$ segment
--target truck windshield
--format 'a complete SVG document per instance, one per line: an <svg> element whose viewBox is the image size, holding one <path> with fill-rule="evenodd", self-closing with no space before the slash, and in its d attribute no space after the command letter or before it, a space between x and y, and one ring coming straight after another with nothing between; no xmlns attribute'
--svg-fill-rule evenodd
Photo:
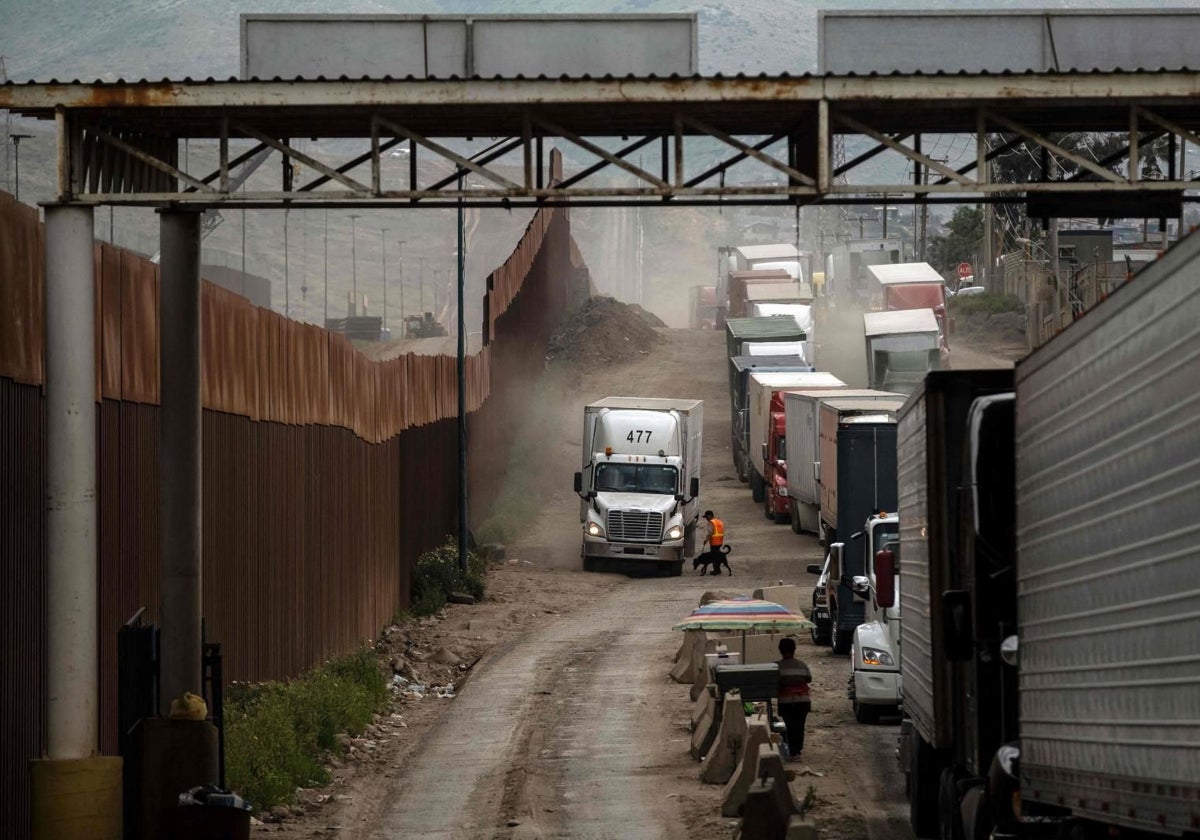
<svg viewBox="0 0 1200 840"><path fill-rule="evenodd" d="M595 489L600 491L632 492L675 495L677 486L677 470L674 466L623 463L601 463L596 468Z"/></svg>

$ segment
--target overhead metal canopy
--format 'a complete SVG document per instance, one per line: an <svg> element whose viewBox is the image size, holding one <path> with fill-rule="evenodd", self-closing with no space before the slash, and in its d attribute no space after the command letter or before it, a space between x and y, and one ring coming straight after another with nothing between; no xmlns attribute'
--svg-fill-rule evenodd
<svg viewBox="0 0 1200 840"><path fill-rule="evenodd" d="M1175 171L1174 154L1163 178L1143 179L1138 162L1140 146L1157 137L1200 145L1200 72L1186 71L865 76L473 79L381 79L27 83L0 85L0 110L58 122L58 200L65 203L259 208L341 206L384 207L510 207L555 204L799 204L932 201L1023 201L1038 195L1052 209L1106 195L1134 214L1176 206L1194 184ZM1124 133L1128 177L1060 148L1050 135L1073 131ZM990 182L984 164L1021 138L1042 148L1044 179L1020 184ZM293 166L281 166L276 189L247 191L231 188L231 171L253 156L271 148L310 175L296 180ZM922 134L974 135L976 158L957 170L920 152ZM597 162L552 185L546 176L547 142L580 149ZM180 141L218 140L220 162L209 172L186 172L181 168ZM879 183L862 164L889 149L911 163L911 183ZM340 160L319 159L292 140L363 138L362 152ZM875 147L835 170L831 155L835 135L869 137ZM775 176L770 183L726 183L729 168L751 157ZM503 138L474 161L446 145L461 138ZM617 167L634 177L620 187L591 176ZM405 172L386 160L387 152L400 144L411 150ZM1054 160L1070 160L1080 175L1054 179ZM417 160L429 157L443 164L436 176L418 172ZM520 165L493 163L503 156L520 154ZM724 155L714 163L714 146Z"/></svg>

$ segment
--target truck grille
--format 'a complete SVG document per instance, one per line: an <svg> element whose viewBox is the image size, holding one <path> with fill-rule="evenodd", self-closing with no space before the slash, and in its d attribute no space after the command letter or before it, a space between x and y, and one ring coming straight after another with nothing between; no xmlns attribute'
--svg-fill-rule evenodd
<svg viewBox="0 0 1200 840"><path fill-rule="evenodd" d="M616 541L649 542L658 542L662 539L663 514L656 512L646 512L613 510L608 512L606 527L608 539Z"/></svg>

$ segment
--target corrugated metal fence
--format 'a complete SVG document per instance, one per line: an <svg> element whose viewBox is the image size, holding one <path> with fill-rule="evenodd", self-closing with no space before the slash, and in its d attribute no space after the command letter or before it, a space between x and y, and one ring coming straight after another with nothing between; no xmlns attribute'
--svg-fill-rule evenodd
<svg viewBox="0 0 1200 840"><path fill-rule="evenodd" d="M414 560L456 529L456 377L453 357L407 355L387 362L369 362L341 336L281 317L211 284L203 285L203 529L204 609L208 638L222 642L228 680L282 679L371 638L409 601ZM42 231L35 211L0 193L0 554L4 583L0 588L0 702L0 782L4 790L0 829L4 836L28 836L28 759L40 755L44 744L44 468ZM116 635L118 627L143 604L158 619L158 267L129 252L99 244L96 249L99 548L102 752L116 752ZM506 417L514 417L542 369L546 340L567 306L579 267L573 263L567 210L545 209L537 213L508 261L489 278L485 349L467 360L472 519L484 517L508 462L510 435L502 434Z"/></svg>

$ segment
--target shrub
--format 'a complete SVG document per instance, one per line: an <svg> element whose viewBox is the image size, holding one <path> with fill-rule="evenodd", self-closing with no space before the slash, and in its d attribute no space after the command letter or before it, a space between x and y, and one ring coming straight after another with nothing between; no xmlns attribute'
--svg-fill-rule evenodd
<svg viewBox="0 0 1200 840"><path fill-rule="evenodd" d="M372 650L366 649L328 662L287 683L269 683L231 687L225 708L227 782L260 811L290 799L296 787L327 783L329 777L320 760L323 754L336 749L336 735L343 732L358 736L387 697L387 684Z"/></svg>
<svg viewBox="0 0 1200 840"><path fill-rule="evenodd" d="M1008 312L1024 312L1025 307L1021 300L1015 296L1006 294L983 293L974 295L949 298L949 309L952 314L959 314L966 315L978 312L993 314Z"/></svg>
<svg viewBox="0 0 1200 840"><path fill-rule="evenodd" d="M454 591L462 591L482 600L484 593L485 561L474 552L468 552L468 568L465 574L460 570L457 542L448 537L445 544L421 555L417 562L413 586L412 613L419 616L430 615L445 606L449 594Z"/></svg>

